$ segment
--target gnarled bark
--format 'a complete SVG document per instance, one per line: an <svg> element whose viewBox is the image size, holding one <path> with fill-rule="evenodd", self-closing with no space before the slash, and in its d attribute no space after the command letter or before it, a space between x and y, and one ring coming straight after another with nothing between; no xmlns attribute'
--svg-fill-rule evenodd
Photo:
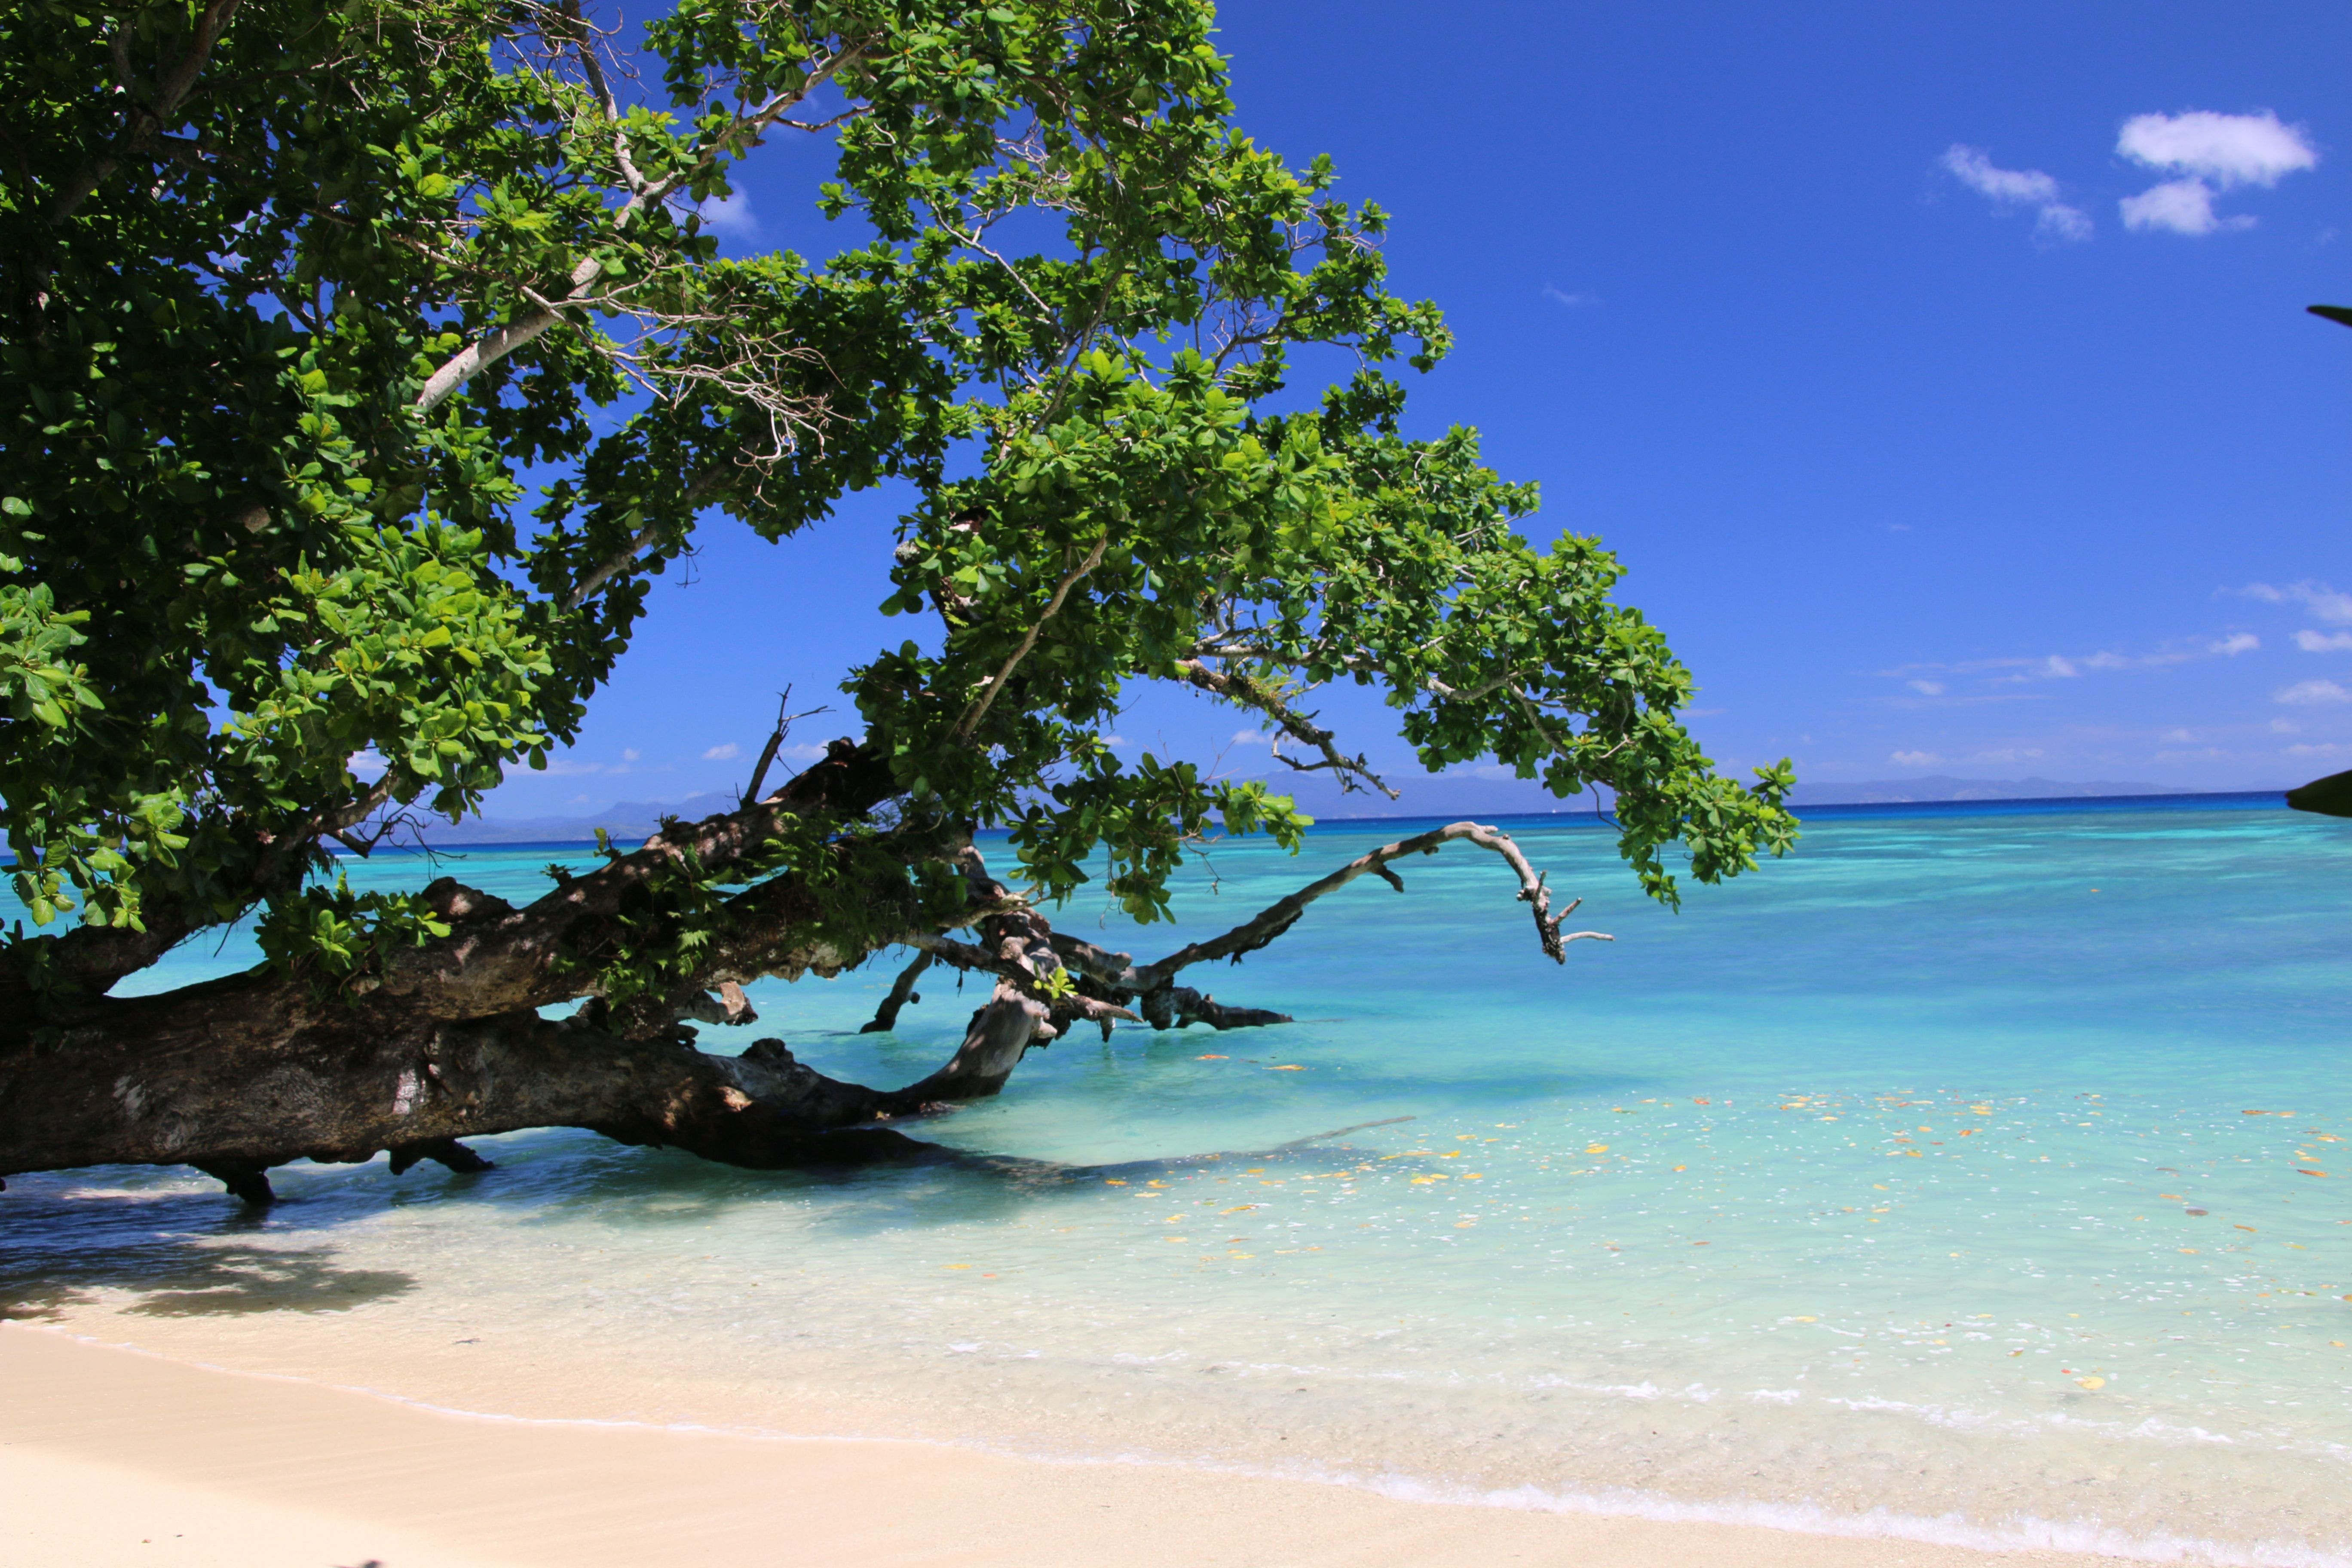
<svg viewBox="0 0 2352 1568"><path fill-rule="evenodd" d="M1595 932L1561 933L1540 877L1505 835L1461 823L1377 849L1272 905L1235 929L1145 966L1062 933L990 877L967 845L961 852L977 942L922 930L911 908L895 931L885 910L868 948L846 952L823 931L808 886L791 874L756 883L730 900L722 932L676 994L609 1005L576 956L608 940L634 891L679 859L713 867L753 854L780 811L855 800L875 783L871 760L842 742L772 801L670 830L521 909L444 879L419 896L452 930L342 990L266 968L137 999L76 994L0 1022L0 1175L107 1163L194 1164L252 1202L268 1199L268 1169L299 1158L355 1163L389 1150L396 1173L427 1158L463 1172L489 1167L462 1139L561 1125L757 1169L947 1156L886 1124L1001 1090L1026 1052L1080 1023L1244 1027L1287 1022L1286 1015L1222 1004L1175 979L1190 964L1255 952L1295 923L1312 901L1367 873L1398 883L1387 862L1464 838L1500 854L1517 872L1547 952ZM926 965L939 963L995 977L950 1060L915 1084L887 1091L831 1079L797 1061L781 1039L761 1039L738 1057L698 1050L683 1018L746 1026L756 1018L740 988L757 977L833 974L896 942L919 951L877 1018L887 1027ZM940 856L947 847L917 835L904 846L908 856ZM550 1020L541 1009L585 996L571 1019Z"/></svg>

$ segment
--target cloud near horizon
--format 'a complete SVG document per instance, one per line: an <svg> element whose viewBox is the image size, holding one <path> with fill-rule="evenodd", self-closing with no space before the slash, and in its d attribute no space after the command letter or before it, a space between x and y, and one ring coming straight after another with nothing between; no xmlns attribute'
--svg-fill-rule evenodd
<svg viewBox="0 0 2352 1568"><path fill-rule="evenodd" d="M2314 168L2320 159L2302 127L2284 124L2267 109L2259 114L2233 115L2195 110L2175 116L2155 113L2132 116L2120 130L2116 153L2143 166L2177 176L2118 203L2125 227L2137 231L2159 230L2196 237L2253 226L2257 220L2249 216L2220 216L2213 209L2214 196L2243 184L2271 188L2287 174Z"/></svg>
<svg viewBox="0 0 2352 1568"><path fill-rule="evenodd" d="M1985 150L1956 142L1941 156L1940 164L1960 183L1990 201L1998 210L2013 210L2027 207L2037 209L2036 239L2047 243L2079 243L2092 238L2095 225L2085 212L2062 202L2057 179L2040 170L2007 170L1995 165Z"/></svg>

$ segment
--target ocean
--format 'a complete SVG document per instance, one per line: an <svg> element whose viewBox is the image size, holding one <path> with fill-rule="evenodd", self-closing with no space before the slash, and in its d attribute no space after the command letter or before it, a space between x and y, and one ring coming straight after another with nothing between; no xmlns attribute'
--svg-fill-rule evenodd
<svg viewBox="0 0 2352 1568"><path fill-rule="evenodd" d="M1553 887L1587 900L1570 923L1613 934L1545 961L1501 863L1464 845L1327 898L1271 949L1189 982L1298 1021L1262 1031L1077 1034L1031 1054L1004 1093L918 1129L975 1157L957 1165L820 1175L747 1173L559 1130L481 1140L492 1174L298 1165L272 1173L284 1203L250 1215L193 1172L110 1169L13 1179L0 1200L0 1313L163 1353L519 1418L646 1422L782 1435L917 1436L1083 1463L1114 1459L1277 1473L1468 1505L1606 1511L2223 1564L2352 1564L2352 824L2289 814L2273 797L1812 810L1795 852L1671 912L1646 902L1590 817L1506 820ZM881 1085L912 1080L943 1060L981 994L933 972L891 1036L856 1033L896 972L888 958L835 981L752 987L761 1024L702 1036L721 1051L774 1034L822 1070ZM1181 926L1139 929L1081 898L1058 925L1144 958L1223 926L1414 823L1320 825L1297 859L1262 844L1216 845L1178 895ZM578 846L447 853L437 869L519 898ZM182 951L139 984L167 985L254 962L238 935ZM352 863L354 884L417 885L436 872L416 857Z"/></svg>

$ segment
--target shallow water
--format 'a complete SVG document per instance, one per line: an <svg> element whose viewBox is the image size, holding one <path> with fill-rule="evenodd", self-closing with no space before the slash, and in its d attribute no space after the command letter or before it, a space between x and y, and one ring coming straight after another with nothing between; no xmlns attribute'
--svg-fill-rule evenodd
<svg viewBox="0 0 2352 1568"><path fill-rule="evenodd" d="M1367 879L1325 901L1271 950L1196 984L1301 1020L1271 1031L1073 1037L1031 1056L1003 1098L929 1124L930 1134L1003 1163L829 1178L747 1173L559 1131L483 1141L502 1169L484 1178L299 1166L274 1176L288 1201L256 1221L184 1173L111 1171L15 1180L0 1204L0 1306L101 1338L506 1413L929 1436L1068 1457L1142 1457L1325 1476L1403 1493L2221 1562L2352 1563L2352 827L2268 807L1817 816L1794 857L1668 914L1642 901L1600 830L1529 819L1511 828L1556 886L1589 896L1573 921L1615 933L1545 962L1501 865L1465 846L1407 868L1404 897ZM887 963L835 982L754 988L758 1028L705 1033L716 1049L776 1033L822 1069L877 1083L912 1079L944 1058L972 1001L936 974L893 1037L855 1033L892 976ZM1062 913L1061 924L1147 956L1242 916L1403 826L1321 827L1298 862L1259 846L1220 850L1172 934ZM445 869L517 897L553 855L478 852ZM173 959L156 985L251 961L235 941ZM395 860L363 875L418 881L426 868Z"/></svg>

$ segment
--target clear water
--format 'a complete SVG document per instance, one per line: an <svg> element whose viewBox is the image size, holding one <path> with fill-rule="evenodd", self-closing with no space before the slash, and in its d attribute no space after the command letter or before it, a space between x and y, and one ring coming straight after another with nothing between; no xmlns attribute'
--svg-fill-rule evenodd
<svg viewBox="0 0 2352 1568"><path fill-rule="evenodd" d="M299 1166L277 1174L287 1202L256 1221L186 1173L109 1171L16 1180L0 1202L0 1310L177 1354L529 1416L683 1421L754 1431L919 1435L1060 1457L1134 1457L1311 1475L1415 1495L2228 1563L2352 1563L2352 827L2264 806L1816 815L1794 857L1668 914L1640 900L1600 830L1528 819L1512 831L1614 943L1575 943L1564 969L1542 959L1504 868L1465 846L1407 868L1404 896L1368 879L1325 901L1273 949L1197 984L1301 1020L1265 1032L1083 1035L1033 1053L1003 1098L932 1123L930 1134L1002 1163L828 1178L743 1173L558 1131L485 1141L502 1169L487 1177ZM893 1037L855 1033L892 976L887 963L834 982L755 989L762 1024L709 1045L777 1033L824 1070L878 1083L910 1080L943 1058L973 1000L935 975ZM1318 828L1299 861L1257 847L1220 849L1175 932L1061 921L1143 956L1228 922L1403 826ZM449 869L512 897L532 889L547 849L473 853ZM160 985L251 961L236 939L159 971ZM415 861L366 867L365 877L422 880Z"/></svg>

